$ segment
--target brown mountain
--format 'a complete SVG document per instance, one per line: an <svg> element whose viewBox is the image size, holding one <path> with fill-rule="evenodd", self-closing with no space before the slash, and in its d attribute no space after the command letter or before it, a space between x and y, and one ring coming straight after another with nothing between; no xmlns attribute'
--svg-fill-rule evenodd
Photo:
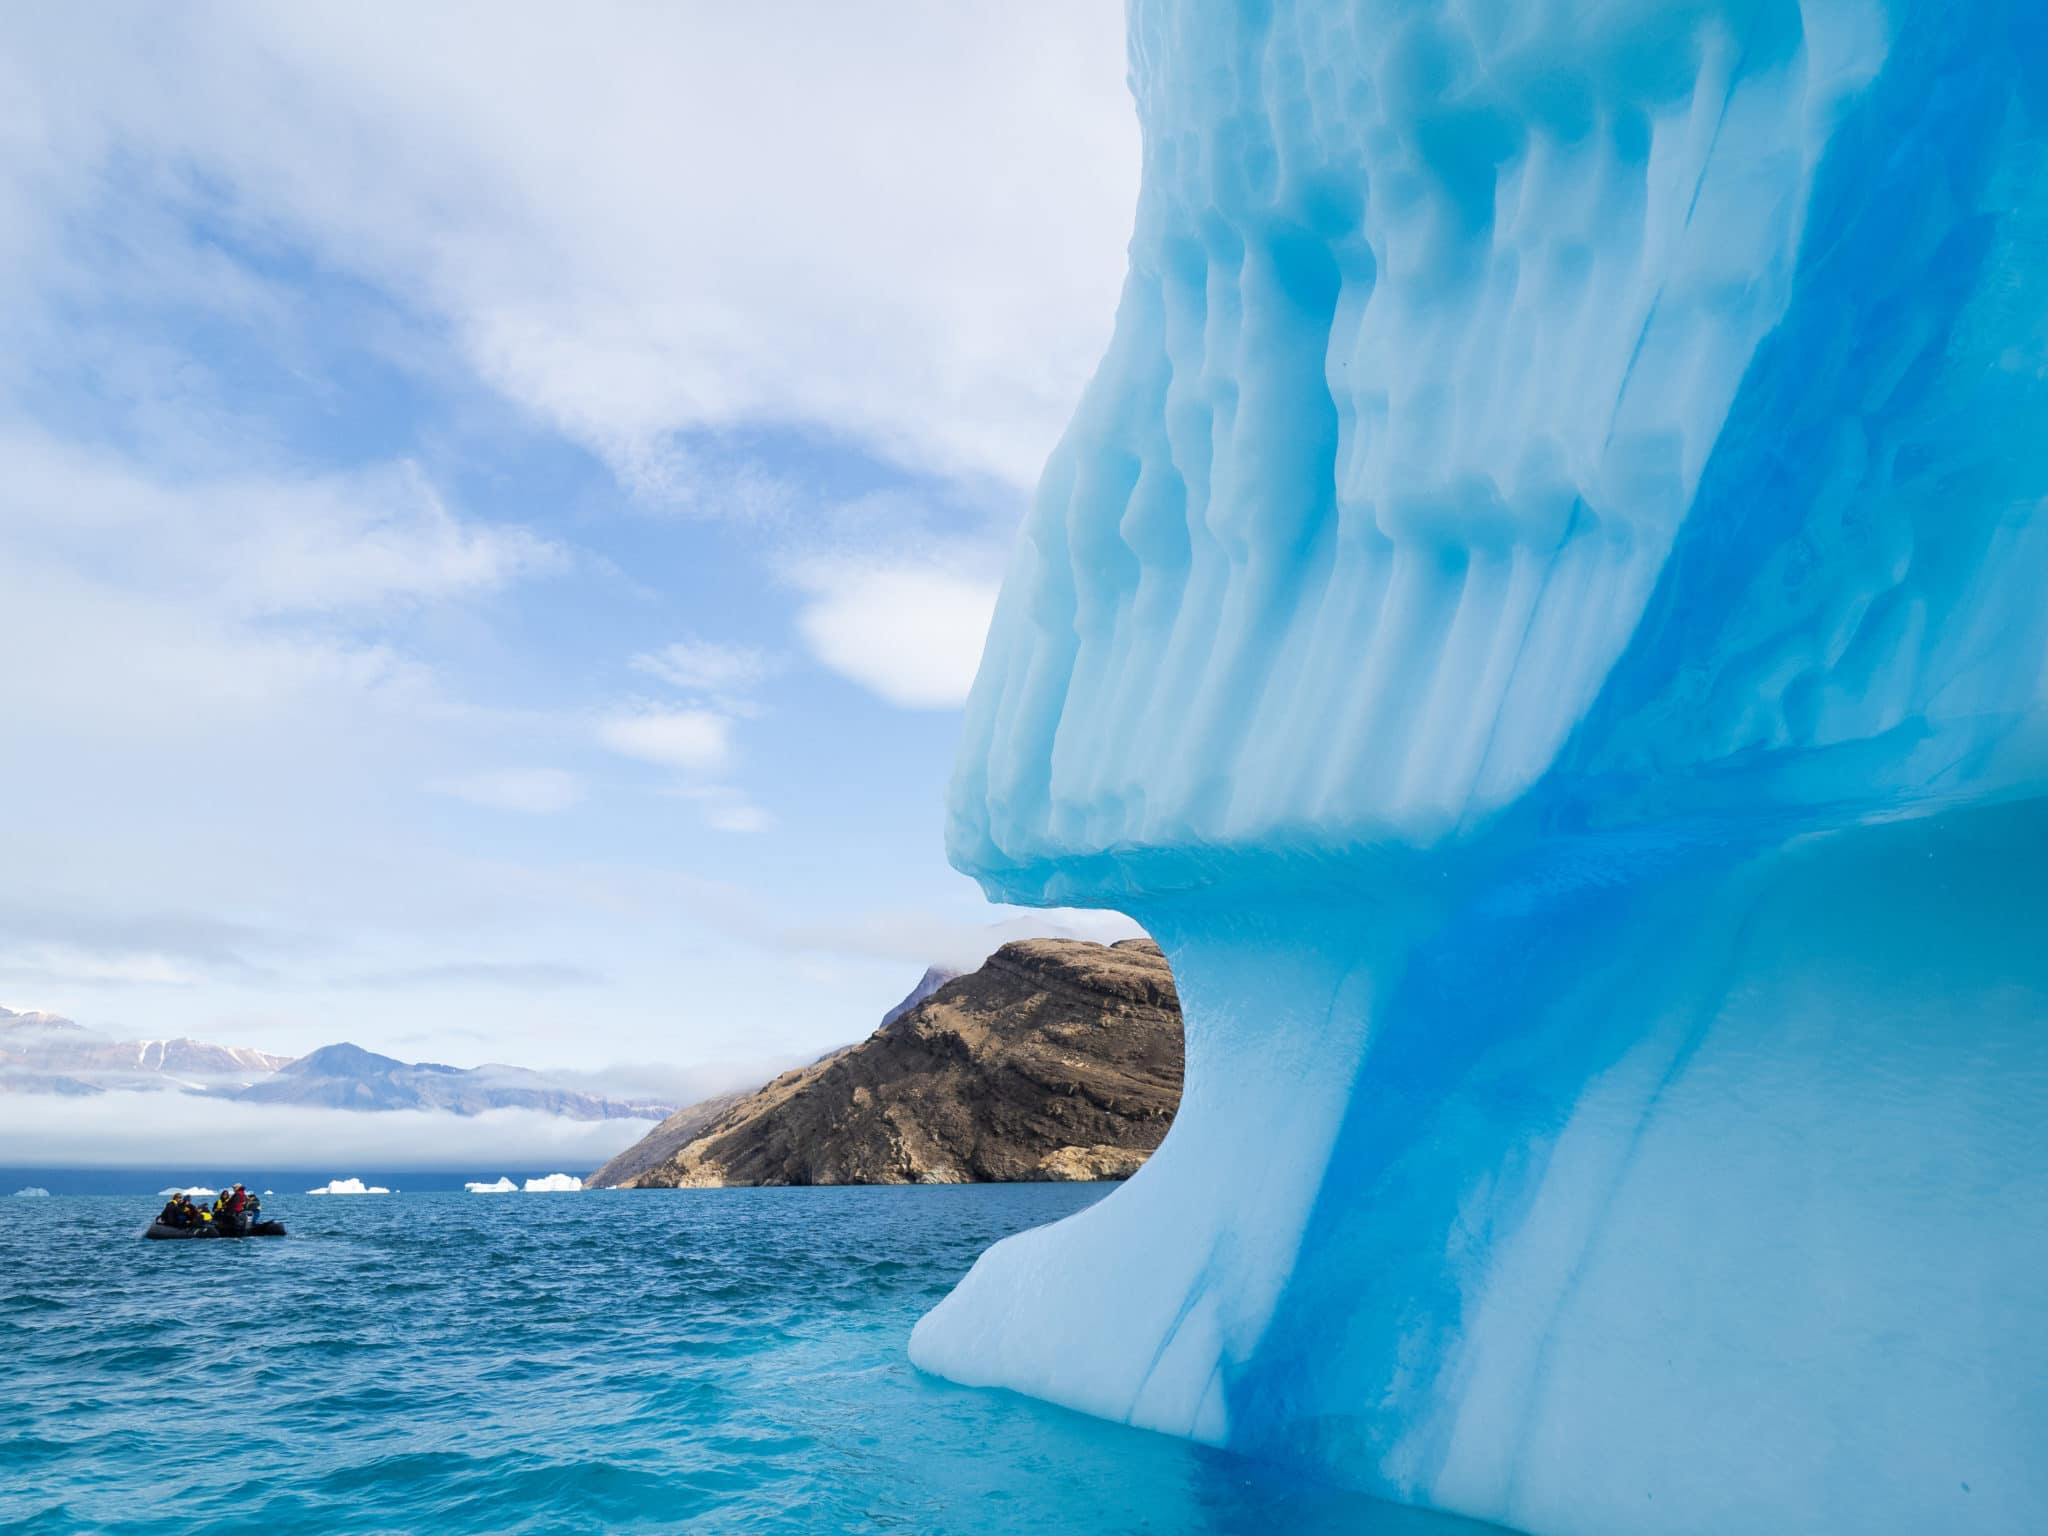
<svg viewBox="0 0 2048 1536"><path fill-rule="evenodd" d="M860 1042L777 1078L754 1094L687 1107L589 1179L591 1187L684 1187L1101 1179L1128 1177L1161 1142L1179 1101L1183 1062L1180 1011L1171 972L1156 944L1136 939L1108 946L1076 940L1041 939L1006 944L976 971L946 982Z"/></svg>

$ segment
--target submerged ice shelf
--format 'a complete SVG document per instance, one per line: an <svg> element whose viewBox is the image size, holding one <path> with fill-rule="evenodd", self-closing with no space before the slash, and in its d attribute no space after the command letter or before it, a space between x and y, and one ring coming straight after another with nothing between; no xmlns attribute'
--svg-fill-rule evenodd
<svg viewBox="0 0 2048 1536"><path fill-rule="evenodd" d="M2048 1517L2048 807L2048 14L2035 4L1833 0L1506 6L1135 1L1129 43L1146 157L1129 273L1110 350L1045 475L992 627L952 794L951 855L1000 900L1115 905L1145 922L1175 963L1188 1027L1187 1094L1166 1146L1128 1186L1084 1214L996 1246L913 1336L926 1369L1317 1467L1386 1495L1542 1532L2040 1530Z"/></svg>

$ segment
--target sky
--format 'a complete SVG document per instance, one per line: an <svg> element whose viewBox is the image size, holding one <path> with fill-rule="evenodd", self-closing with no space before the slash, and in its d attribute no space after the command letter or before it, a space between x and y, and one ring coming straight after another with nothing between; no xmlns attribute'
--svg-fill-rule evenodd
<svg viewBox="0 0 2048 1536"><path fill-rule="evenodd" d="M0 26L0 1006L52 1011L114 1036L192 1037L292 1055L340 1038L406 1058L551 1066L778 1061L858 1038L932 961L970 959L1002 918L942 857L942 801L960 715L1003 562L1036 476L1110 332L1136 189L1137 139L1114 0L940 4L13 7Z"/></svg>

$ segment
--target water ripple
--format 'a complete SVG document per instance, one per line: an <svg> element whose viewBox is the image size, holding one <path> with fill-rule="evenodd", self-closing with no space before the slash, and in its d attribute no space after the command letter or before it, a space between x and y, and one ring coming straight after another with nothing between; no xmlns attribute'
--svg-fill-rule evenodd
<svg viewBox="0 0 2048 1536"><path fill-rule="evenodd" d="M33 1219L0 1226L0 1528L45 1536L85 1532L692 1532L1038 1533L1341 1532L1434 1536L1477 1529L1302 1485L1215 1452L919 1376L903 1358L909 1326L996 1237L1077 1209L1093 1192L1070 1186L893 1190L720 1191L539 1197L423 1195L273 1201L295 1234L282 1242L149 1244L137 1240L136 1201L101 1196L38 1202Z"/></svg>

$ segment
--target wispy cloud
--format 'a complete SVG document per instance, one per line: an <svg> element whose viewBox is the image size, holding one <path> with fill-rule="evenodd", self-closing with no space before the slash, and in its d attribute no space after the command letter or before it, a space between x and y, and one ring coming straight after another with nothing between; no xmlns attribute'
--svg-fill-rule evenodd
<svg viewBox="0 0 2048 1536"><path fill-rule="evenodd" d="M267 233L305 245L325 265L404 295L452 338L474 372L539 419L591 448L651 497L699 478L674 463L688 436L761 420L805 424L913 467L1030 482L1108 334L1137 168L1118 8L1087 0L1023 7L911 4L881 17L829 5L806 11L802 47L774 17L741 9L638 7L591 11L572 32L539 12L455 5L369 20L339 8L136 15L113 35L50 6L10 28L6 90L33 131L5 141L16 172L0 184L0 253L20 277L52 286L103 249L58 234L120 170L130 175L123 225L162 208L147 244L152 256L182 232L197 291L205 247L174 216L204 198L259 215ZM649 162L646 145L709 147Z"/></svg>
<svg viewBox="0 0 2048 1536"><path fill-rule="evenodd" d="M366 973L345 979L340 985L372 990L399 990L426 987L464 987L479 986L527 991L550 991L603 985L606 978L586 966L544 961L455 961Z"/></svg>
<svg viewBox="0 0 2048 1536"><path fill-rule="evenodd" d="M502 768L441 780L430 786L435 792L458 798L486 808L529 814L547 814L567 810L583 800L583 782L574 774L553 768Z"/></svg>
<svg viewBox="0 0 2048 1536"><path fill-rule="evenodd" d="M1074 908L998 909L1006 915L993 922L948 918L930 912L877 910L854 914L830 922L785 926L775 936L776 945L790 952L895 959L909 965L939 964L960 970L973 969L1003 944L1025 938L1062 937L1105 943L1146 935L1138 923L1118 912Z"/></svg>
<svg viewBox="0 0 2048 1536"><path fill-rule="evenodd" d="M684 691L726 699L739 699L755 688L776 669L776 661L765 652L755 647L689 639L635 655L630 662L634 669Z"/></svg>
<svg viewBox="0 0 2048 1536"><path fill-rule="evenodd" d="M169 1092L112 1092L86 1097L15 1094L7 1096L8 1114L0 1119L0 1162L23 1166L185 1166L193 1173L237 1176L248 1167L308 1168L343 1176L372 1168L446 1168L496 1172L498 1163L520 1166L547 1163L578 1174L596 1167L646 1132L651 1122L641 1120L574 1121L534 1111L509 1109L468 1116L405 1110L376 1113L251 1104Z"/></svg>
<svg viewBox="0 0 2048 1536"><path fill-rule="evenodd" d="M812 883L748 856L745 836L846 785L828 752L750 773L756 741L803 752L799 698L826 696L833 731L860 701L819 688L812 660L910 708L955 701L972 667L990 562L930 553L935 533L1000 543L1110 329L1137 165L1117 7L1070 0L1023 8L917 0L882 17L815 6L794 49L786 22L751 8L606 8L576 26L460 0L393 21L297 7L242 14L140 10L111 30L58 6L11 17L0 69L0 507L0 787L30 811L0 826L0 856L17 896L55 911L156 904L265 915L323 936L316 954L0 926L0 992L148 1031L210 1032L222 1009L276 1019L282 1046L315 1044L365 998L326 995L330 980L464 955L536 953L595 963L611 980L591 1036L718 1039L734 996L759 997L760 956L726 938L751 923L777 953L791 912L867 900L852 870ZM678 795L714 831L678 856L747 890L747 915L724 889L698 909L595 908L570 892L567 864L626 846L637 807L628 791ZM546 1042L557 1011L484 978L415 979L421 995L374 998L393 1029L475 1022ZM864 827L863 860L901 847L903 900L950 881L906 808L923 741L864 766L899 793ZM793 960L752 1028L802 1032L843 994L796 985ZM696 1014L676 1003L678 950L704 955ZM436 794L509 813L487 829ZM810 560L794 586L780 555Z"/></svg>
<svg viewBox="0 0 2048 1536"><path fill-rule="evenodd" d="M844 557L810 559L795 567L794 580L808 595L796 622L815 659L892 704L911 709L946 709L963 704L976 672L999 585L993 578L961 572L923 561L884 562Z"/></svg>
<svg viewBox="0 0 2048 1536"><path fill-rule="evenodd" d="M117 913L66 910L53 904L0 903L0 975L40 982L158 983L185 986L211 981L258 979L270 974L271 962L280 956L301 953L310 946L303 937L193 913L167 912Z"/></svg>
<svg viewBox="0 0 2048 1536"><path fill-rule="evenodd" d="M19 428L0 432L0 461L8 469L0 494L6 545L23 558L89 571L105 585L144 589L234 617L321 614L399 602L428 601L501 588L515 580L560 567L566 557L560 546L527 530L458 517L416 466L403 461L347 473L277 471L267 474L173 475Z"/></svg>
<svg viewBox="0 0 2048 1536"><path fill-rule="evenodd" d="M774 825L773 817L738 788L724 784L685 784L674 785L669 793L701 805L705 824L715 830L734 833L749 833L763 831Z"/></svg>
<svg viewBox="0 0 2048 1536"><path fill-rule="evenodd" d="M695 772L715 772L726 766L731 754L731 719L709 709L649 707L610 716L599 723L596 733L601 744L614 753L666 768Z"/></svg>
<svg viewBox="0 0 2048 1536"><path fill-rule="evenodd" d="M196 473L129 461L115 452L64 444L30 429L0 427L0 641L0 694L0 712L18 738L208 739L225 752L237 726L276 739L296 706L339 725L359 708L424 708L435 691L432 669L392 639L393 622L434 605L468 603L564 564L566 551L536 533L458 516L417 470L400 462L352 472Z"/></svg>
<svg viewBox="0 0 2048 1536"><path fill-rule="evenodd" d="M714 830L737 833L760 832L773 824L773 817L743 790L720 776L733 764L733 723L759 715L755 691L782 666L780 659L756 647L689 638L631 657L631 668L671 686L691 701L686 707L652 706L607 719L600 727L600 738L610 750L681 771L683 776L666 792L699 805L705 824Z"/></svg>

